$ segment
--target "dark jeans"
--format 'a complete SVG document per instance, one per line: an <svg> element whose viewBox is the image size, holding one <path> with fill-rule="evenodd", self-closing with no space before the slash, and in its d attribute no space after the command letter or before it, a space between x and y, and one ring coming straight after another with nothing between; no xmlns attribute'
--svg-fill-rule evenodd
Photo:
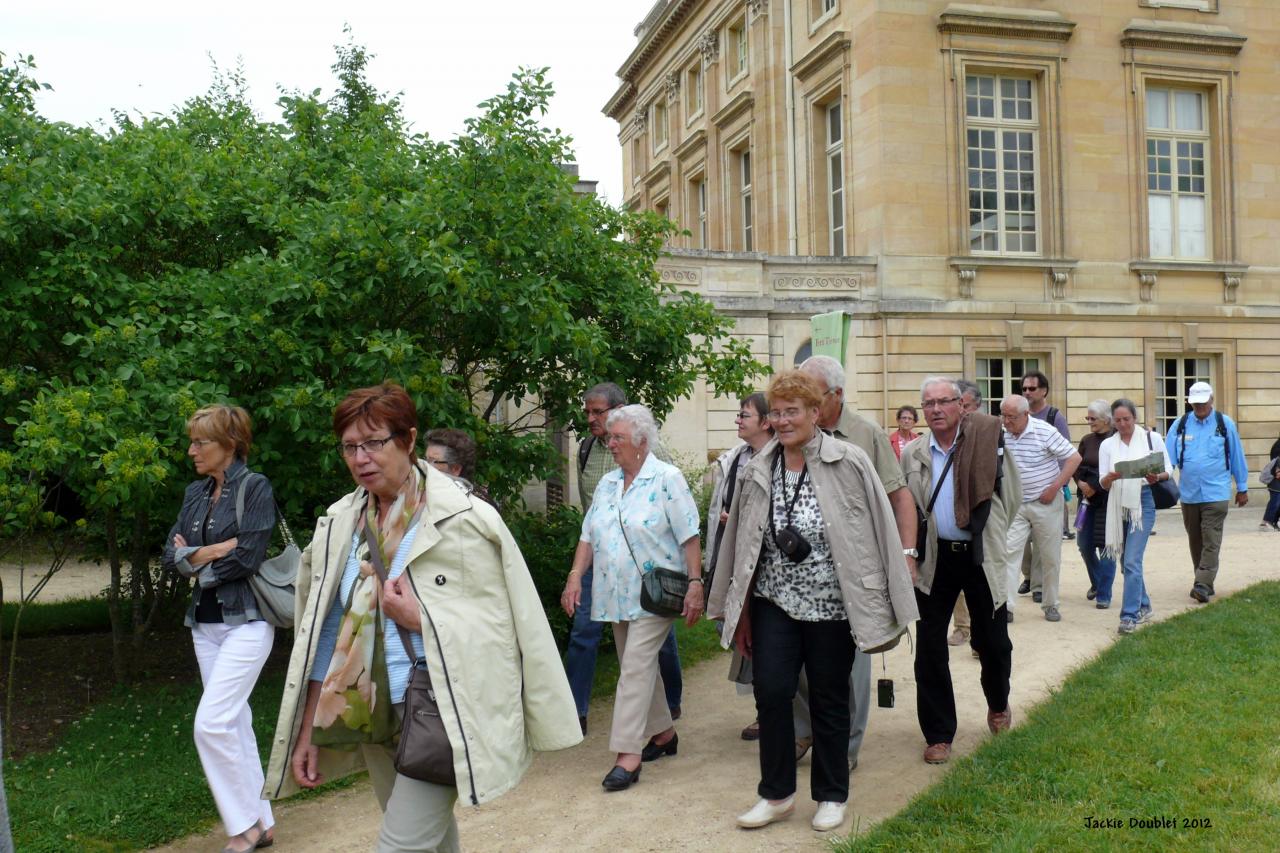
<svg viewBox="0 0 1280 853"><path fill-rule="evenodd" d="M598 647L605 623L591 620L592 569L588 567L581 581L581 595L579 605L575 612L568 642L565 667L579 717L586 717L592 688ZM682 676L674 625L659 653L659 666L668 707L673 710L680 706L682 697Z"/></svg>
<svg viewBox="0 0 1280 853"><path fill-rule="evenodd" d="M813 735L811 779L811 797L818 802L847 802L849 783L847 751L850 723L849 680L855 649L848 621L805 622L793 619L783 610L765 599L753 596L750 601L754 676L753 685L760 728L759 749L761 773L758 795L769 800L781 800L796 792L795 734L792 703L796 694L800 669L805 668L809 687L809 702Z"/></svg>
<svg viewBox="0 0 1280 853"><path fill-rule="evenodd" d="M1265 509L1263 518L1264 522L1274 525L1278 524L1278 519L1280 519L1280 491L1270 491L1268 504Z"/></svg>
<svg viewBox="0 0 1280 853"><path fill-rule="evenodd" d="M1078 531L1077 544L1085 564L1091 584L1096 588L1098 603L1110 603L1112 599L1112 591L1116 570L1116 563L1114 558L1102 556L1100 552L1104 543L1095 541L1095 521L1097 512L1106 510L1089 505L1086 509L1082 528Z"/></svg>
<svg viewBox="0 0 1280 853"><path fill-rule="evenodd" d="M971 645L978 653L981 665L980 681L990 711L1004 711L1008 707L1012 645L1008 635L1005 604L993 611L993 600L982 566L973 564L968 543L951 543L939 539L937 565L930 593L926 595L916 590L920 616L917 628L917 645L914 669L917 682L917 713L923 735L928 744L953 742L957 726L955 702L949 664L947 629L958 594L963 590L971 615Z"/></svg>

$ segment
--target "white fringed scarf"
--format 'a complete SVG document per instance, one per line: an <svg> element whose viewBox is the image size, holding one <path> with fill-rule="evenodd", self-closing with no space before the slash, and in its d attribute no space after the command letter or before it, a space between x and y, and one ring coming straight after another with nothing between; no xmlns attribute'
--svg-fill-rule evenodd
<svg viewBox="0 0 1280 853"><path fill-rule="evenodd" d="M1119 560L1123 558L1124 533L1127 525L1133 530L1142 530L1142 489L1146 482L1145 478L1128 478L1114 480L1109 490L1106 519L1104 556ZM1118 433L1114 436L1115 448L1112 454L1112 466L1121 461L1141 460L1151 452L1146 430L1136 426L1127 445Z"/></svg>

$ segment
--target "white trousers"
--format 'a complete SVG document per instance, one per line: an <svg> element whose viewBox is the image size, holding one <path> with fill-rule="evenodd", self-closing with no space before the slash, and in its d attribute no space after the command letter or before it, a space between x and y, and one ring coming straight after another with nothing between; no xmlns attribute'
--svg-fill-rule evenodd
<svg viewBox="0 0 1280 853"><path fill-rule="evenodd" d="M195 717L194 739L204 772L228 836L239 835L261 820L265 828L273 826L274 821L269 802L261 797L264 784L264 774L254 733L248 699L273 645L274 628L264 620L234 626L218 623L198 623L193 629L193 640L204 689Z"/></svg>

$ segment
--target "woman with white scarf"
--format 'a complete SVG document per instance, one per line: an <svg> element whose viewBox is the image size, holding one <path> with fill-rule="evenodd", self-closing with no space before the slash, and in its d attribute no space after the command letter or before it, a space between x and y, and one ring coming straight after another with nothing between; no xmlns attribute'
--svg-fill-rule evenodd
<svg viewBox="0 0 1280 853"><path fill-rule="evenodd" d="M1153 612L1143 578L1143 555L1155 518L1155 506L1150 486L1156 482L1169 479L1172 471L1161 435L1137 425L1136 405L1130 399L1122 398L1111 403L1112 419L1116 433L1101 443L1099 450L1100 485L1108 491L1104 554L1123 563L1123 596L1118 633L1125 634L1134 632L1138 625L1151 620ZM1123 478L1115 469L1117 462L1140 460L1155 451L1164 456L1164 471L1144 478Z"/></svg>

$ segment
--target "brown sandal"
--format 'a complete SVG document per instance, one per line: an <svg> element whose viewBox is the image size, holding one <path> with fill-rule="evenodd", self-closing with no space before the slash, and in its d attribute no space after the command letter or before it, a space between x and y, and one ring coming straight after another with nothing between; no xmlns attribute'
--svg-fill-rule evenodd
<svg viewBox="0 0 1280 853"><path fill-rule="evenodd" d="M229 845L225 845L221 853L249 853L254 850L270 847L274 844L274 834L271 829L263 827L260 819L253 826L228 840L241 839L250 845L244 848L239 848ZM255 837L250 838L248 834L254 830L258 831Z"/></svg>

